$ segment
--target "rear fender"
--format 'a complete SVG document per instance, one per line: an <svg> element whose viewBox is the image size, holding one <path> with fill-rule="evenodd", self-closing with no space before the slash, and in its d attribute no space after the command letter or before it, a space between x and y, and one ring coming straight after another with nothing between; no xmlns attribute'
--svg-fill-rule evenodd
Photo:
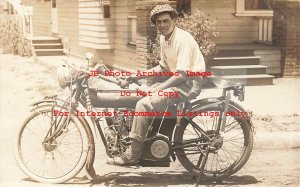
<svg viewBox="0 0 300 187"><path fill-rule="evenodd" d="M191 109L188 111L204 110L202 109L208 108L214 106L218 107L221 109L223 109L226 99L223 97L214 98L207 98L199 100L196 101L191 104ZM239 104L231 100L229 102L229 106L233 107L236 110L242 112L246 112L246 116L245 119L250 125L253 130L253 124L251 120L252 114L250 113Z"/></svg>
<svg viewBox="0 0 300 187"><path fill-rule="evenodd" d="M189 111L201 110L214 106L218 107L221 109L223 109L226 99L222 97L217 97L219 98L207 98L195 101L196 102L191 103L191 108ZM246 117L244 118L248 121L252 128L253 128L253 124L251 120L251 114L244 109L241 105L231 100L230 99L229 105L238 111L242 112L246 112Z"/></svg>
<svg viewBox="0 0 300 187"><path fill-rule="evenodd" d="M190 103L188 108L187 112L190 111L192 112L206 109L212 107L216 107L221 110L225 108L224 107L226 100L224 97L220 97L216 98L207 98L199 100L197 100L192 103ZM253 131L253 124L251 120L251 114L248 113L242 106L237 103L233 101L229 101L229 106L234 108L236 111L245 112L246 112L246 117L241 119L247 121ZM184 116L181 121L180 124L181 125L187 125L188 123L188 119L187 121L188 116ZM177 134L178 136L180 126L177 126L175 130L175 132L173 136L173 142L175 141Z"/></svg>

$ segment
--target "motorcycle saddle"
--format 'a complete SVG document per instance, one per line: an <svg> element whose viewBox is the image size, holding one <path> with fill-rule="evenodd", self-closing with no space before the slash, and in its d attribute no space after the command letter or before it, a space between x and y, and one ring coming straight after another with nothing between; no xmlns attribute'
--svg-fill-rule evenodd
<svg viewBox="0 0 300 187"><path fill-rule="evenodd" d="M203 89L216 88L227 88L232 87L241 86L245 84L243 81L238 82L236 81L230 80L217 76L212 76L210 77L205 77L204 82L204 84Z"/></svg>

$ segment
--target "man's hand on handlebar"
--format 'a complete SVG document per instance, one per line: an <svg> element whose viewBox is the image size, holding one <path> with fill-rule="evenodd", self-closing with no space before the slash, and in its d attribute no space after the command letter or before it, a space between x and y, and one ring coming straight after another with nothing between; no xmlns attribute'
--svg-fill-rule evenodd
<svg viewBox="0 0 300 187"><path fill-rule="evenodd" d="M125 89L123 88L128 88L128 87L130 83L127 79L119 79L118 85L122 88Z"/></svg>

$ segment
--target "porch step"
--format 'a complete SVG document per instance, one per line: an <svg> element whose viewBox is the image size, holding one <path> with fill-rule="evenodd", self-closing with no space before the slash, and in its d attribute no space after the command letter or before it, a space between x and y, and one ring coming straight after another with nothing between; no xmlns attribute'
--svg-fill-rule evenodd
<svg viewBox="0 0 300 187"><path fill-rule="evenodd" d="M220 76L231 75L247 75L262 74L266 74L266 70L267 66L259 65L242 65L240 66L214 66L210 68L213 74L216 75Z"/></svg>
<svg viewBox="0 0 300 187"><path fill-rule="evenodd" d="M274 76L269 75L265 74L254 74L252 75L234 75L220 76L220 77L234 81L238 82L242 82L246 84L248 86L268 85L273 85L273 80Z"/></svg>
<svg viewBox="0 0 300 187"><path fill-rule="evenodd" d="M223 49L225 50L221 50L217 51L216 55L214 56L219 57L229 57L244 56L253 56L254 54L254 50L244 49L234 49L236 50L228 49Z"/></svg>
<svg viewBox="0 0 300 187"><path fill-rule="evenodd" d="M57 56L64 55L63 50L64 49L35 49L35 52L37 56Z"/></svg>
<svg viewBox="0 0 300 187"><path fill-rule="evenodd" d="M60 43L44 43L42 44L34 44L34 48L37 49L63 49L63 45Z"/></svg>
<svg viewBox="0 0 300 187"><path fill-rule="evenodd" d="M46 39L38 38L33 38L32 43L35 44L41 44L56 43L61 43L61 39L57 38L44 38Z"/></svg>
<svg viewBox="0 0 300 187"><path fill-rule="evenodd" d="M210 63L210 70L213 74L217 76L221 76L227 79L231 79L237 81L242 81L249 85L268 85L273 84L273 76L266 74L272 72L277 72L277 67L280 67L280 49L272 46L254 43L245 43L243 44L221 44L217 45L218 50L216 54L214 59Z"/></svg>
<svg viewBox="0 0 300 187"><path fill-rule="evenodd" d="M212 62L212 65L215 66L228 66L245 65L259 65L259 61L261 57L259 56L231 56L229 57L215 57Z"/></svg>
<svg viewBox="0 0 300 187"><path fill-rule="evenodd" d="M35 52L37 56L57 56L64 55L63 50L62 40L60 38L56 38L47 36L40 36L38 37L34 37L32 38L32 42Z"/></svg>

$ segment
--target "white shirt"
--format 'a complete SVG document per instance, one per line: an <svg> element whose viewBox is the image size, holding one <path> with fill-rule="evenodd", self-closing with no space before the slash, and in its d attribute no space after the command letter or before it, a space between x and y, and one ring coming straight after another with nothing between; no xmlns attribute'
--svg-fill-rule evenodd
<svg viewBox="0 0 300 187"><path fill-rule="evenodd" d="M173 32L168 41L165 40L165 36L161 35L160 37L161 55L160 65L168 70L173 72L178 71L182 71L205 72L205 62L203 56L201 52L198 44L195 40L191 34L177 27L175 27Z"/></svg>

